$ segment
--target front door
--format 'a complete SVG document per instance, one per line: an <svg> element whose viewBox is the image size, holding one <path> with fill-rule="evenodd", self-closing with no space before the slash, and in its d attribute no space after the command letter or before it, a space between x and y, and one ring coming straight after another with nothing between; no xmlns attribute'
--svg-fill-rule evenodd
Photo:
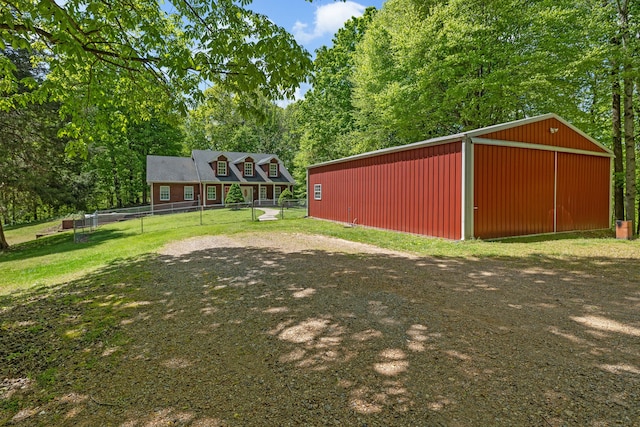
<svg viewBox="0 0 640 427"><path fill-rule="evenodd" d="M252 202L253 200L253 187L243 186L241 188L242 192L245 202Z"/></svg>

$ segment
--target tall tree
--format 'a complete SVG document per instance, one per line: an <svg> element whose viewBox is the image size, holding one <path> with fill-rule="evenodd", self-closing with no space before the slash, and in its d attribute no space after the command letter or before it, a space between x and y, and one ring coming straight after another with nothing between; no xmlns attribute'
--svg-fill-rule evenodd
<svg viewBox="0 0 640 427"><path fill-rule="evenodd" d="M199 85L204 82L225 87L236 93L260 93L269 98L292 96L311 64L308 53L295 42L292 36L267 18L246 8L250 0L222 0L214 2L203 0L179 0L172 2L172 13L155 0L69 0L64 2L20 0L12 1L0 0L0 47L13 46L31 50L33 54L44 53L49 75L46 82L31 93L15 93L0 100L0 109L13 108L20 103L51 98L64 104L63 112L71 117L73 126L69 134L74 137L88 139L91 134L78 131L88 129L87 108L109 106L114 99L105 88L118 86L127 96L116 101L127 104L128 110L134 112L132 119L145 116L150 101L165 104L163 110L173 111L177 107L184 109L186 102L200 97ZM8 87L17 81L6 58L0 55L0 77ZM85 95L80 98L69 84L79 85ZM155 90L162 87L163 97L158 97ZM69 82L70 73L76 77Z"/></svg>
<svg viewBox="0 0 640 427"><path fill-rule="evenodd" d="M214 87L206 90L204 94L204 100L194 109L189 112L185 123L186 145L188 149L207 149L243 152L259 152L276 154L290 168L295 149L289 145L290 140L285 138L286 127L284 123L285 117L284 110L257 93L251 98L227 91L221 87Z"/></svg>
<svg viewBox="0 0 640 427"><path fill-rule="evenodd" d="M299 158L307 162L321 162L350 154L353 148L343 137L356 129L354 116L352 75L354 71L354 54L356 47L363 37L376 12L376 8L368 8L362 16L353 18L346 22L333 38L331 47L323 46L317 50L311 78L312 88L305 95L304 101L300 103L300 112L304 117L304 132L301 142Z"/></svg>
<svg viewBox="0 0 640 427"><path fill-rule="evenodd" d="M588 121L587 114L579 109L582 90L589 78L589 66L595 59L584 55L588 39L581 24L587 11L572 1L543 2L458 0L421 4L414 0L389 0L375 19L356 52L355 90L354 95L359 121L366 130L362 149L372 149L401 144L551 111Z"/></svg>
<svg viewBox="0 0 640 427"><path fill-rule="evenodd" d="M630 19L629 0L616 0L618 18L620 25L620 33L622 52L623 111L623 116L625 151L625 165L626 169L625 180L625 209L626 219L635 223L635 218L636 210L635 206L636 200L636 152L634 126L633 96L634 84L632 58L633 53L631 29L630 28Z"/></svg>
<svg viewBox="0 0 640 427"><path fill-rule="evenodd" d="M36 220L42 207L49 207L55 212L64 207L82 207L90 183L86 176L80 175L79 162L66 158L64 151L67 140L57 137L63 123L59 120L58 105L54 103L30 104L8 111L0 111L0 201L0 210L5 220L9 217L14 221L21 219L28 215ZM11 60L16 81L20 82L13 91L20 94L29 94L34 84L40 84L43 77L43 71L32 64L31 59L26 50L6 49L2 54ZM7 245L0 220L0 248L6 249ZM26 212L17 217L15 211L19 209ZM7 91L0 90L0 96L6 95ZM12 211L9 216L8 209Z"/></svg>

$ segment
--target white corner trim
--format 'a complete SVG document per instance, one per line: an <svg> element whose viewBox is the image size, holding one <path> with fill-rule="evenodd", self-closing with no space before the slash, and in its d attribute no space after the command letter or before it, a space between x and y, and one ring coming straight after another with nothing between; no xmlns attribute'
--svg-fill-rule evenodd
<svg viewBox="0 0 640 427"><path fill-rule="evenodd" d="M474 239L474 217L475 213L474 200L474 149L473 144L470 138L466 137L462 139L462 155L461 198L461 240Z"/></svg>

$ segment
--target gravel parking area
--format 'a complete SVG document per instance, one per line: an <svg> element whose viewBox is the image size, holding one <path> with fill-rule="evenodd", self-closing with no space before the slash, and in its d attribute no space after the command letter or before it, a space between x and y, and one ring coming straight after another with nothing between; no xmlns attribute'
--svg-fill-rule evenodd
<svg viewBox="0 0 640 427"><path fill-rule="evenodd" d="M45 407L12 419L16 425L45 425L55 417L56 422L69 425L310 426L627 426L640 425L640 277L606 259L492 258L477 259L419 257L336 239L292 233L201 237L172 244L137 267L151 273L135 291L118 331L129 340L121 348L103 348L103 359L83 374L88 378L82 387Z"/></svg>

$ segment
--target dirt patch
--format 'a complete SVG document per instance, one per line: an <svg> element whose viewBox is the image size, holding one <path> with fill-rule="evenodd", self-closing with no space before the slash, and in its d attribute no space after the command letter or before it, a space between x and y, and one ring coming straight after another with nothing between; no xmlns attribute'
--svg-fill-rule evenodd
<svg viewBox="0 0 640 427"><path fill-rule="evenodd" d="M114 320L100 338L81 341L73 335L62 341L49 338L57 347L74 346L85 362L58 361L54 398L33 400L38 388L47 389L45 376L36 383L23 380L19 367L0 368L2 412L5 421L19 425L119 425L130 426L185 425L193 426L336 425L372 426L396 425L476 426L480 425L585 426L638 425L640 414L640 280L620 269L613 257L561 259L536 255L527 258L479 259L418 257L337 239L293 233L271 236L264 234L196 238L168 245L157 256L125 266L113 266L91 280L70 284L47 298L28 298L42 310L60 311L60 295L76 295L67 302L75 308L49 328L55 330L68 321L67 334L91 328L81 320L89 300L96 307L108 307ZM4 330L21 331L37 328L19 308L0 311ZM639 260L626 260L628 269L639 271Z"/></svg>
<svg viewBox="0 0 640 427"><path fill-rule="evenodd" d="M234 248L243 247L266 248L270 250L275 250L286 253L295 253L310 250L332 251L345 253L384 254L414 258L411 254L385 249L372 245L319 235L312 235L301 233L279 233L275 235L262 233L258 234L240 234L232 236L201 236L171 243L162 248L159 253L163 255L182 256L195 251L205 250L228 247Z"/></svg>

